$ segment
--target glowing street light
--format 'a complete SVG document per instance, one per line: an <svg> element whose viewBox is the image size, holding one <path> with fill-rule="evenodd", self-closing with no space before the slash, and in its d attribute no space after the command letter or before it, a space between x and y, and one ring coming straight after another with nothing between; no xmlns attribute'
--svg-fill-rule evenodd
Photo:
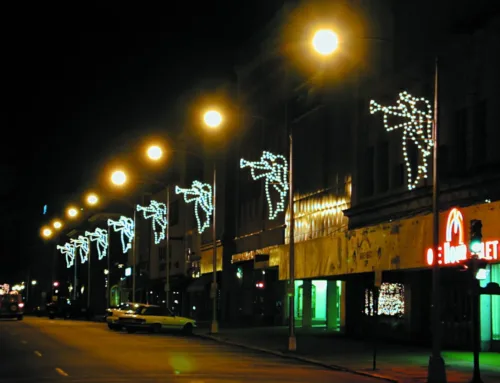
<svg viewBox="0 0 500 383"><path fill-rule="evenodd" d="M71 218L76 218L78 215L78 211L75 207L71 207L67 209L67 215Z"/></svg>
<svg viewBox="0 0 500 383"><path fill-rule="evenodd" d="M111 181L114 185L118 186L122 186L126 183L127 179L126 173L121 170L116 170L118 171L114 171L111 176Z"/></svg>
<svg viewBox="0 0 500 383"><path fill-rule="evenodd" d="M338 45L338 37L332 30L326 29L321 29L316 32L312 40L312 44L315 51L321 55L327 56L333 53L337 49Z"/></svg>
<svg viewBox="0 0 500 383"><path fill-rule="evenodd" d="M48 227L44 227L42 230L42 236L46 238L50 238L51 237L53 233L52 229L51 229Z"/></svg>
<svg viewBox="0 0 500 383"><path fill-rule="evenodd" d="M58 230L62 228L62 222L59 220L54 220L52 224L52 225L54 228L54 229Z"/></svg>
<svg viewBox="0 0 500 383"><path fill-rule="evenodd" d="M37 280L32 280L31 283L31 285L35 286L36 284L37 286Z"/></svg>
<svg viewBox="0 0 500 383"><path fill-rule="evenodd" d="M93 193L89 193L86 198L87 205L88 204L92 206L97 204L99 200L98 196L97 195Z"/></svg>
<svg viewBox="0 0 500 383"><path fill-rule="evenodd" d="M205 113L203 118L206 125L211 128L215 128L220 126L222 122L223 119L221 113L215 110L210 110Z"/></svg>
<svg viewBox="0 0 500 383"><path fill-rule="evenodd" d="M157 145L151 145L147 150L147 154L148 158L154 161L158 161L163 155L163 151L161 147Z"/></svg>

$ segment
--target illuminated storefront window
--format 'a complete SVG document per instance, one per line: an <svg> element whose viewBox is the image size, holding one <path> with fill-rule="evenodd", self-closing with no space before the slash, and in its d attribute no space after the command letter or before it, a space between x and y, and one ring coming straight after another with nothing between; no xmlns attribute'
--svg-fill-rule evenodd
<svg viewBox="0 0 500 383"><path fill-rule="evenodd" d="M500 295L491 295L491 312L492 334L492 339L496 341L500 341ZM491 282L498 283L500 284L500 264L496 264L491 266Z"/></svg>
<svg viewBox="0 0 500 383"><path fill-rule="evenodd" d="M378 307L378 315L398 317L403 316L405 312L404 289L404 285L399 283L382 283L380 289ZM365 289L365 314L371 316L374 314L373 299L373 291L370 289Z"/></svg>

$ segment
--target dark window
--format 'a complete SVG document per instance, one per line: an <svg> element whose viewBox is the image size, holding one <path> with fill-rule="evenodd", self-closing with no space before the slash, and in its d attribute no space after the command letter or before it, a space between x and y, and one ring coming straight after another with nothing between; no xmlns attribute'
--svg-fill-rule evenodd
<svg viewBox="0 0 500 383"><path fill-rule="evenodd" d="M377 186L378 192L384 192L388 190L389 186L389 145L387 141L378 144L377 151Z"/></svg>
<svg viewBox="0 0 500 383"><path fill-rule="evenodd" d="M159 261L161 262L165 262L167 258L166 255L166 246L162 246L158 248L159 256Z"/></svg>
<svg viewBox="0 0 500 383"><path fill-rule="evenodd" d="M363 162L364 163L363 174L363 193L362 195L366 197L374 195L374 147L370 145L365 151Z"/></svg>
<svg viewBox="0 0 500 383"><path fill-rule="evenodd" d="M170 203L170 210L169 214L170 226L174 226L178 224L179 222L179 201L172 201L174 202Z"/></svg>
<svg viewBox="0 0 500 383"><path fill-rule="evenodd" d="M404 185L405 175L405 165L401 163L394 166L392 176L392 187L395 188L399 188L403 186Z"/></svg>
<svg viewBox="0 0 500 383"><path fill-rule="evenodd" d="M161 263L159 266L159 270L161 271L165 271L166 269L166 263Z"/></svg>
<svg viewBox="0 0 500 383"><path fill-rule="evenodd" d="M467 108L462 108L455 113L454 126L455 135L454 136L455 143L454 166L457 173L463 173L466 169L467 162L468 158L467 141Z"/></svg>
<svg viewBox="0 0 500 383"><path fill-rule="evenodd" d="M488 158L487 147L487 105L485 100L479 102L474 106L473 115L473 125L472 130L473 148L472 157L474 166L479 166L487 162Z"/></svg>

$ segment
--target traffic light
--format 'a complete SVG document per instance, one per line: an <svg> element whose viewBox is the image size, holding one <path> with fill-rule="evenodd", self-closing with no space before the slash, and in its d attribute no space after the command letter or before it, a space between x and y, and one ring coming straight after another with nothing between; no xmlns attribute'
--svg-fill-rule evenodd
<svg viewBox="0 0 500 383"><path fill-rule="evenodd" d="M481 251L482 237L482 224L481 220L474 220L476 219L470 221L470 242L469 247L471 252L475 254L479 253Z"/></svg>

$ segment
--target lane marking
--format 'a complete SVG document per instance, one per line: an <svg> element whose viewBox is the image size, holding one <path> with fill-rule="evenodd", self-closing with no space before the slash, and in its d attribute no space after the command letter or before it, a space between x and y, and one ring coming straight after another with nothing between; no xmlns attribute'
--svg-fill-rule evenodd
<svg viewBox="0 0 500 383"><path fill-rule="evenodd" d="M21 340L22 345L23 344L27 344L28 342L24 340Z"/></svg>
<svg viewBox="0 0 500 383"><path fill-rule="evenodd" d="M42 355L39 351L34 351L34 354L39 357L43 356Z"/></svg>
<svg viewBox="0 0 500 383"><path fill-rule="evenodd" d="M65 372L65 371L60 368L56 367L58 368L55 368L55 371L60 375L65 377L69 376L69 374Z"/></svg>

